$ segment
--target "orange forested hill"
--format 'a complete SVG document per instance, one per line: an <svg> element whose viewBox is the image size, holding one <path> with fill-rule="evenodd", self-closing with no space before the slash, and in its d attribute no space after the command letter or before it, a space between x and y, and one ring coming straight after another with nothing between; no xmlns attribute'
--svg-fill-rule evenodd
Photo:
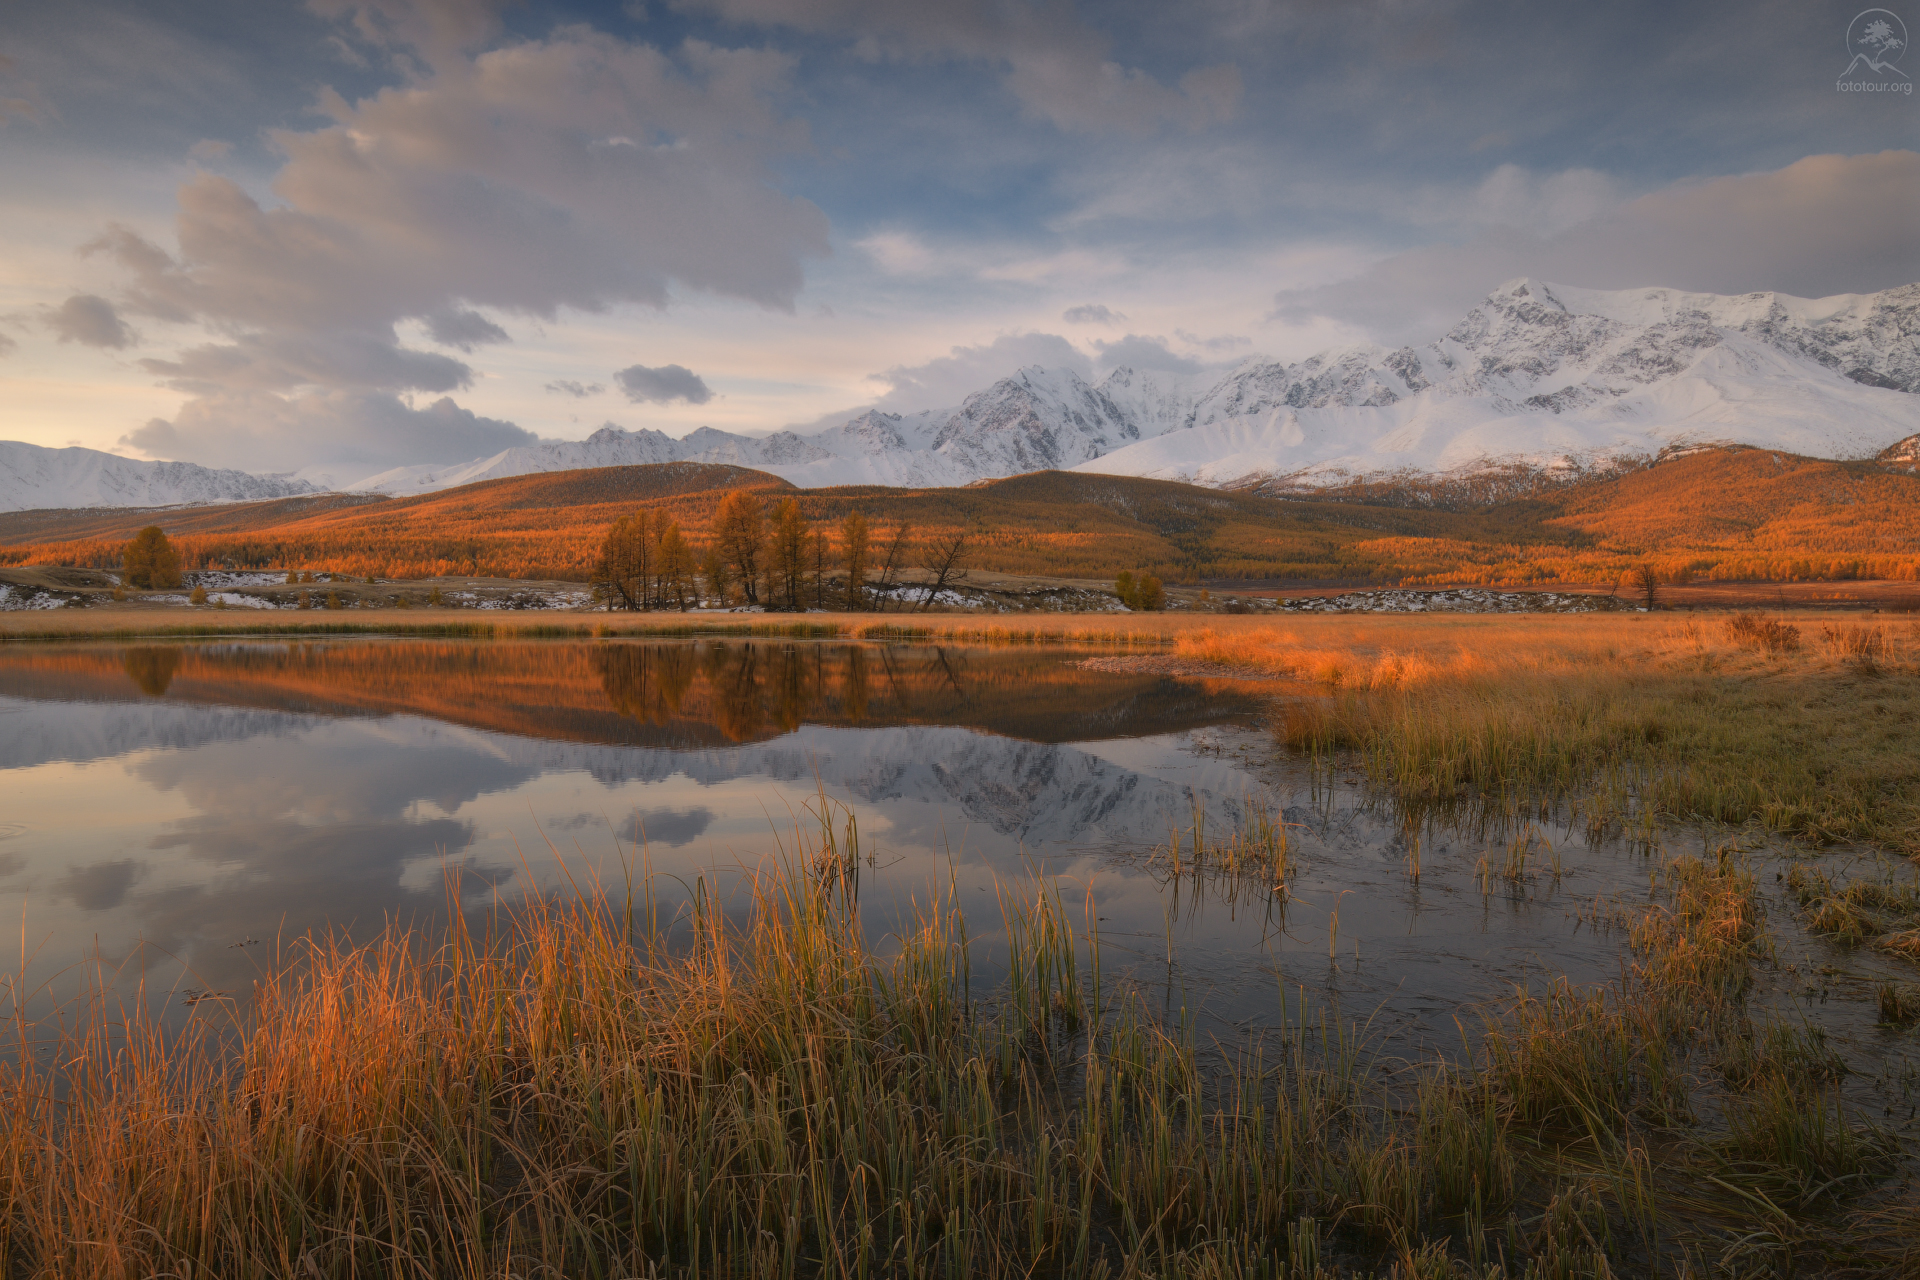
<svg viewBox="0 0 1920 1280"><path fill-rule="evenodd" d="M412 577L467 573L529 578L584 579L608 525L640 505L689 506L702 522L708 496L739 487L791 492L793 487L776 476L729 465L682 462L645 466L586 469L488 480L416 498L390 499L365 495L331 495L256 503L135 510L101 509L65 512L27 512L0 514L0 563L59 563L108 567L116 563L121 545L144 525L159 523L182 551L185 566L298 567L349 573Z"/></svg>
<svg viewBox="0 0 1920 1280"><path fill-rule="evenodd" d="M405 577L465 574L580 580L589 576L607 526L639 506L663 509L700 545L721 495L739 487L797 501L806 520L836 540L839 521L851 510L866 514L879 549L904 527L909 566L945 534L967 532L973 568L1004 573L1099 579L1127 567L1178 579L1323 579L1409 584L1607 582L1640 562L1709 580L1913 579L1920 570L1920 475L1878 463L1823 461L1743 448L1705 450L1521 499L1448 510L1382 501L1260 496L1136 478L1045 471L958 488L900 489L873 486L799 490L769 473L691 462L508 477L405 500L341 495L229 506L130 511L25 512L0 515L0 564L114 565L123 542L145 524L159 522L182 551L187 566L275 567Z"/></svg>
<svg viewBox="0 0 1920 1280"><path fill-rule="evenodd" d="M1913 579L1920 564L1920 474L1872 462L1825 461L1754 448L1716 448L1490 509L1490 517L1514 519L1518 535L1505 545L1464 538L1422 542L1388 538L1365 544L1365 551L1403 564L1452 562L1454 567L1418 577L1430 583L1606 579L1630 564L1647 561L1668 571L1719 580ZM1535 525L1578 537L1579 549L1564 552L1535 542L1524 528Z"/></svg>

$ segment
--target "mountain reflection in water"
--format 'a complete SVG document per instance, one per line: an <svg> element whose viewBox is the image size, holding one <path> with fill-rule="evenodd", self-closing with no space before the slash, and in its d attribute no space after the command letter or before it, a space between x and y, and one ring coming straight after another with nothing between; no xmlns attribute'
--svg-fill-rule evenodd
<svg viewBox="0 0 1920 1280"><path fill-rule="evenodd" d="M1617 850L1588 850L1576 831L1539 831L1542 874L1520 897L1486 897L1474 869L1486 846L1459 832L1414 831L1352 786L1279 757L1259 713L1273 687L1082 670L1073 651L750 640L501 642L354 639L319 642L0 645L0 915L24 923L40 1011L95 973L144 979L180 1017L179 991L204 988L242 999L277 950L312 930L367 935L389 920L430 928L493 903L602 885L619 898L644 844L665 919L702 883L725 901L738 873L793 859L824 798L859 827L861 912L877 937L941 890L967 914L975 979L992 985L1002 891L1039 869L1101 930L1103 965L1236 1027L1275 1012L1275 994L1296 980L1417 1035L1456 1043L1460 1001L1492 998L1545 972L1593 982L1617 972L1620 944L1562 907L1644 889L1644 863ZM1252 803L1287 822L1296 868L1284 901L1262 882L1175 891L1149 851L1201 817L1215 836L1237 829ZM1419 841L1422 875L1409 877L1409 838Z"/></svg>
<svg viewBox="0 0 1920 1280"><path fill-rule="evenodd" d="M771 641L494 642L358 639L314 641L0 646L0 786L8 829L0 831L0 911L25 920L42 971L76 965L92 953L170 983L242 991L275 939L341 927L362 935L389 918L425 924L529 892L564 892L584 876L619 885L641 842L669 897L715 868L756 867L793 851L794 824L824 793L857 817L864 849L875 856L864 897L885 929L936 883L959 883L986 910L996 880L1024 875L1033 858L1092 871L1087 848L1141 850L1201 805L1229 824L1259 782L1231 763L1194 754L1195 733L1254 733L1259 704L1250 686L1080 670L1074 651ZM1161 916L1151 883L1129 888L1145 921Z"/></svg>

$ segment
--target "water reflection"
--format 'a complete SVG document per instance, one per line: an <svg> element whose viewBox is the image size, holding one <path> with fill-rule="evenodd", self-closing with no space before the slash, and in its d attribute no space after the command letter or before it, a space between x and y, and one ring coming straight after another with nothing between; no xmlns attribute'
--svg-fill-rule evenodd
<svg viewBox="0 0 1920 1280"><path fill-rule="evenodd" d="M412 715L530 737L666 746L717 745L770 739L809 724L855 725L950 724L1041 742L1158 734L1248 719L1256 704L1243 685L1078 670L1061 651L758 641L560 643L359 641L133 647L43 646L0 652L0 697L106 703L164 697L170 702L339 716Z"/></svg>
<svg viewBox="0 0 1920 1280"><path fill-rule="evenodd" d="M1076 844L1138 845L1201 795L1230 808L1255 782L1226 765L1175 781L1152 781L1072 740L1148 740L1151 755L1178 758L1193 732L1250 723L1258 704L1243 687L1078 671L1064 652L765 642L516 644L358 640L347 642L25 647L0 650L0 783L16 832L0 884L0 910L23 912L45 968L74 964L89 954L165 977L169 963L190 967L194 986L244 990L258 960L243 943L335 927L364 932L390 918L425 923L485 906L495 892L552 891L576 875L624 876L618 860L643 843L661 874L687 880L716 865L754 865L791 844L791 823L823 790L854 807L871 851L895 872L873 878L876 905L905 904L942 866L956 867L988 904L993 878Z"/></svg>
<svg viewBox="0 0 1920 1280"><path fill-rule="evenodd" d="M936 883L961 897L981 937L976 974L988 978L1000 885L1037 867L1068 880L1100 930L1113 967L1237 1026L1272 1010L1279 989L1301 983L1387 1021L1450 1040L1460 999L1487 999L1544 970L1603 980L1618 966L1617 942L1573 931L1560 904L1633 889L1646 875L1639 860L1583 850L1563 882L1533 887L1523 909L1509 910L1473 891L1474 841L1434 832L1423 845L1424 875L1408 879L1404 828L1357 795L1274 759L1255 686L1079 670L1070 652L760 641L538 643L357 640L319 643L0 647L0 785L15 832L0 863L0 910L24 917L42 976L93 957L168 984L244 992L278 940L329 927L365 932L391 918L425 924L527 892L561 892L594 879L621 885L642 842L664 889L787 853L824 795L856 819L865 853L860 901L878 931L897 923ZM1283 808L1298 854L1289 902L1254 882L1175 885L1145 854L1178 827L1236 828L1252 803Z"/></svg>

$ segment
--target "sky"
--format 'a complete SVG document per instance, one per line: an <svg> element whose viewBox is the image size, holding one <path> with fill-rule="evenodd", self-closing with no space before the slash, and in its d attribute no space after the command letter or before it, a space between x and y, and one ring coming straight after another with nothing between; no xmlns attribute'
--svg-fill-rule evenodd
<svg viewBox="0 0 1920 1280"><path fill-rule="evenodd" d="M830 425L874 406L901 412L948 407L1027 363L1093 376L1120 365L1199 374L1257 355L1292 360L1338 345L1428 341L1503 280L1824 296L1920 281L1920 101L1898 89L1920 60L1897 49L1889 72L1848 71L1859 1L1542 5L1472 2L911 0L525 0L10 0L0 11L0 438L345 480L406 463L462 461L540 439L579 439L599 427L757 431ZM1892 84L1894 92L1843 90L1847 76Z"/></svg>

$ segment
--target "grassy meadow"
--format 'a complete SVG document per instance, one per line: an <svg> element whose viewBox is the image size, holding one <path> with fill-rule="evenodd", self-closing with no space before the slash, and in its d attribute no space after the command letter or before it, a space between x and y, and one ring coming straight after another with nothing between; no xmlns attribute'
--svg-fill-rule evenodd
<svg viewBox="0 0 1920 1280"><path fill-rule="evenodd" d="M1625 835L1648 863L1646 900L1591 904L1591 922L1620 940L1621 976L1598 989L1550 983L1462 1019L1459 1055L1392 1062L1300 991L1280 991L1283 1027L1230 1043L1203 1037L1103 964L1098 922L1048 883L1005 884L1000 902L1011 959L1003 981L976 975L958 906L938 892L883 936L857 910L858 839L822 799L819 828L796 833L793 861L756 879L750 910L660 918L647 881L504 911L479 933L393 934L359 948L313 938L244 1005L207 1005L182 1033L102 994L14 1037L42 1047L0 1065L0 1250L9 1277L628 1277L650 1276L1479 1278L1920 1275L1920 1215L1905 1138L1842 1096L1848 1066L1815 1026L1770 1014L1755 994L1787 938L1806 929L1898 962L1920 962L1920 629L1907 617L1647 614L1643 615L873 617L725 623L758 634L965 643L1096 643L1123 659L1267 677L1275 747L1363 772L1384 805L1500 837L1549 812L1568 816L1596 839ZM1264 818L1156 853L1164 875L1284 904L1293 867L1286 826ZM1795 849L1794 916L1765 911L1751 851L1763 840ZM1887 1036L1912 1036L1920 988L1889 982L1879 995ZM1883 879L1844 876L1834 846L1885 850ZM685 619L626 615L613 634L673 634ZM501 617L490 634L540 635L550 621Z"/></svg>

